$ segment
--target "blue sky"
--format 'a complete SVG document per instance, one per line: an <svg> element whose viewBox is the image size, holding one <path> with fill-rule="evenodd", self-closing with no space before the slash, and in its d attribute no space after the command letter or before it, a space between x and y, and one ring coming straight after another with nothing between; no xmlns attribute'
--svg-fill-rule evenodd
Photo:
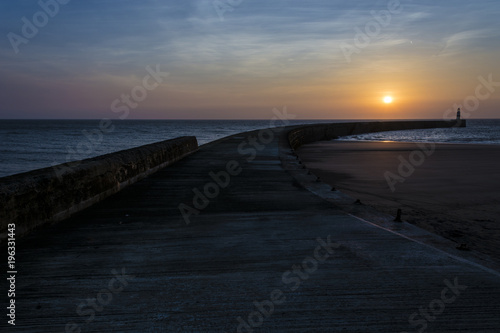
<svg viewBox="0 0 500 333"><path fill-rule="evenodd" d="M109 109L112 102L141 83L147 72L146 67L159 65L169 76L132 111L130 118L268 118L273 107L286 106L301 118L357 119L362 118L440 118L446 109L474 94L480 76L486 77L491 74L495 81L500 81L499 51L500 47L500 2L491 0L469 1L401 1L401 7L390 15L390 23L376 31L366 46L353 53L348 61L340 45L353 45L357 32L376 22L371 12L387 11L391 1L262 1L258 0L124 1L71 0L66 4L59 4L59 11L25 44L18 44L18 54L7 36L12 33L22 37L23 16L32 22L34 14L43 11L37 1L18 0L0 3L0 74L1 96L0 118L112 118L118 116ZM473 118L498 117L500 93L496 91L474 111ZM385 106L380 100L386 95L394 96L394 104ZM214 5L228 9L221 20ZM48 4L56 0L41 1Z"/></svg>

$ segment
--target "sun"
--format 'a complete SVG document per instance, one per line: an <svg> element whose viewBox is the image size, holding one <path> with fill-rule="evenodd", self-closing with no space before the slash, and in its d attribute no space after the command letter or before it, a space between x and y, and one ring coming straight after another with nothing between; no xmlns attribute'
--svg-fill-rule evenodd
<svg viewBox="0 0 500 333"><path fill-rule="evenodd" d="M384 102L384 103L388 104L392 103L393 99L391 96L385 96L383 100Z"/></svg>

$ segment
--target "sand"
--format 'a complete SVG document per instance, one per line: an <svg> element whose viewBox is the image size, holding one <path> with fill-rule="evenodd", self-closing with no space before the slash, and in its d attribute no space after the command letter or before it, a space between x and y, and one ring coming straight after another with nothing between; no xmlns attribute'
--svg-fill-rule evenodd
<svg viewBox="0 0 500 333"><path fill-rule="evenodd" d="M395 211L400 207L403 212L403 220L452 240L459 244L466 244L471 249L492 257L496 261L500 263L500 146L492 145L472 145L442 144L419 146L414 143L329 141L304 145L297 152L301 159L310 170L324 181L345 193L380 211L394 215Z"/></svg>

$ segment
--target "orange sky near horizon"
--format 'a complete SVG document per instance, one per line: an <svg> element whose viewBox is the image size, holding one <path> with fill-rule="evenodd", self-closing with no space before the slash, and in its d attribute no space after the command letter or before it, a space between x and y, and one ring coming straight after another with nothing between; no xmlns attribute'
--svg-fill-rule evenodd
<svg viewBox="0 0 500 333"><path fill-rule="evenodd" d="M163 4L149 1L139 4L126 0L120 13L107 3L70 3L28 43L19 45L17 55L6 37L0 54L1 118L58 118L81 119L116 118L121 114L112 108L129 108L129 119L266 119L272 116L272 109L285 107L299 119L441 119L448 110L461 106L467 118L498 118L500 114L500 69L498 62L500 47L500 4L487 0L475 3L459 0L454 4L423 4L401 0L399 9L388 13L391 1L362 1L356 6L347 1L332 2L315 0L307 4L291 0L286 8L276 3L245 2L219 18L208 0L195 0L184 3L167 1ZM4 5L2 32L20 32L20 20L29 8L12 4ZM473 107L467 106L475 98L480 76L487 80L491 76L493 91L480 90L490 95ZM144 80L149 74L147 66L169 73L152 89L144 90ZM370 26L379 28L357 52L346 54L345 46L356 47ZM380 24L374 15L390 13L389 24ZM101 19L88 22L80 13L92 13ZM136 95L127 107L122 96L133 95L134 90ZM126 24L132 12L137 18L133 27ZM391 104L383 103L385 95L394 98ZM40 9L34 3L31 11Z"/></svg>

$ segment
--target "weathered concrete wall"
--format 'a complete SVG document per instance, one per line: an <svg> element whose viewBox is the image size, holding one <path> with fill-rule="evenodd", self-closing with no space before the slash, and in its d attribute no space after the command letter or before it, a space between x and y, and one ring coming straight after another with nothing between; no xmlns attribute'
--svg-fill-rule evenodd
<svg viewBox="0 0 500 333"><path fill-rule="evenodd" d="M342 136L346 136L353 135L376 132L402 130L418 129L437 128L462 127L466 127L466 120L454 121L456 120L448 121L390 121L368 122L341 123L309 125L305 125L291 130L288 135L289 142L292 149L296 149L304 144L311 143L316 141L329 140Z"/></svg>
<svg viewBox="0 0 500 333"><path fill-rule="evenodd" d="M198 144L195 137L181 137L176 139L160 142L80 161L63 164L7 177L0 178L0 240L6 238L7 225L15 222L17 236L24 234L38 226L48 222L54 222L62 220L92 205L117 192L123 188L179 160L198 149Z"/></svg>

